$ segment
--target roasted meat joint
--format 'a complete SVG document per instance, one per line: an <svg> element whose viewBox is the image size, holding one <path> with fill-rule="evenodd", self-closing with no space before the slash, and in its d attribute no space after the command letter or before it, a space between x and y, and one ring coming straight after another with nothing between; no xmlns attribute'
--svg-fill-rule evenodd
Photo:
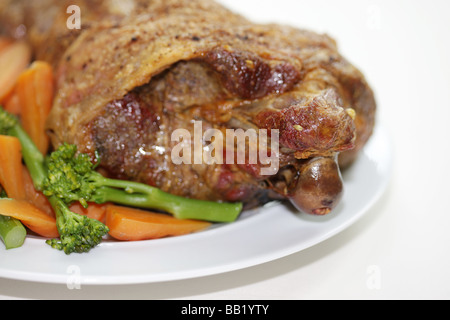
<svg viewBox="0 0 450 320"><path fill-rule="evenodd" d="M271 24L256 24L211 0L0 0L0 34L29 43L33 59L49 63L55 72L54 102L45 126L54 150L65 143L76 145L79 151L91 156L92 162L101 159L98 169L110 178L142 183L176 196L206 201L242 203L245 209L254 208L273 200L288 200L302 212L318 215L329 214L340 201L344 187L340 171L352 165L371 135L375 124L376 105L373 93L362 73L339 54L336 42L329 36L288 26Z"/></svg>

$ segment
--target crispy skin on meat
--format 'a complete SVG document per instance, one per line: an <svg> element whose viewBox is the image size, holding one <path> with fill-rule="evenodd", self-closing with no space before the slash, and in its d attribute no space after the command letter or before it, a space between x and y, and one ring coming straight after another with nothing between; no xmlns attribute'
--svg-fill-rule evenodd
<svg viewBox="0 0 450 320"><path fill-rule="evenodd" d="M374 126L376 105L372 91L361 73L339 54L335 43L330 37L286 26L255 24L210 0L131 0L125 1L93 0L0 0L0 24L4 33L16 36L21 25L27 28L27 38L35 50L36 58L51 62L57 70L57 92L48 127L54 145L66 142L77 144L82 151L90 153L98 149L102 155L104 168L113 176L145 182L179 195L204 199L253 202L261 203L275 197L293 197L302 167L312 159L325 157L333 160L338 153L342 168L352 163L371 135ZM280 129L280 173L269 178L257 174L258 165L175 165L168 161L174 142L169 141L171 132L179 128L191 129L193 120L202 120L205 128L224 130L228 128ZM76 4L81 8L83 30L67 30L67 6ZM310 208L324 211L328 208Z"/></svg>

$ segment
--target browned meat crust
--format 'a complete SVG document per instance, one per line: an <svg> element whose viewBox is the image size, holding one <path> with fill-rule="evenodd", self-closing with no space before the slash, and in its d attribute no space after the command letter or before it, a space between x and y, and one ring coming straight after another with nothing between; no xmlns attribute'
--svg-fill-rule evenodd
<svg viewBox="0 0 450 320"><path fill-rule="evenodd" d="M334 158L339 153L342 168L350 165L371 135L374 126L376 105L372 91L361 73L338 53L335 42L328 36L286 26L255 24L212 1L202 0L134 0L123 1L79 0L0 0L0 21L4 32L15 35L20 25L26 26L28 39L35 49L36 58L51 62L57 70L58 88L48 126L54 146L62 142L76 143L82 151L91 153L97 149L103 156L103 165L113 176L146 182L173 193L196 198L249 202L252 198L262 202L270 198L292 196L303 165L311 158ZM185 165L175 166L166 159L173 145L169 138L175 128L188 128L193 119L203 120L205 128L263 128L280 130L281 156L281 171L273 177L258 177L253 166L214 165L210 166ZM74 3L81 8L83 30L69 31L66 26L66 8Z"/></svg>

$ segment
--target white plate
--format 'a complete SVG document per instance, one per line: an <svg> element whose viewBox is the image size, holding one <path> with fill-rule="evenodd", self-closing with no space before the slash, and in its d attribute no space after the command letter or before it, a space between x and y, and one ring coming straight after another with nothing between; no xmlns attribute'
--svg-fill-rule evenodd
<svg viewBox="0 0 450 320"><path fill-rule="evenodd" d="M274 204L253 212L245 212L237 222L227 225L222 225L200 233L180 237L131 243L105 242L99 247L87 254L75 254L68 256L51 248L40 239L30 237L22 248L7 251L1 245L0 254L0 277L27 281L68 284L72 282L85 285L92 284L131 284L157 282L192 278L226 272L253 266L280 258L308 248L329 238L348 227L363 215L379 198L388 185L391 171L391 151L390 140L385 130L379 127L359 159L350 170L344 173L344 178L346 191L342 202L335 212L325 217L318 217L295 213L284 204Z"/></svg>

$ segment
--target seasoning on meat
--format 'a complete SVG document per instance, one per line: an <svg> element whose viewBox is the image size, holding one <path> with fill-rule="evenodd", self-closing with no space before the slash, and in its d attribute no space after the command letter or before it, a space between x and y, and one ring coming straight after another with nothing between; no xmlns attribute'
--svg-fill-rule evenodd
<svg viewBox="0 0 450 320"><path fill-rule="evenodd" d="M27 28L26 37L34 49L35 57L52 63L57 70L57 92L53 109L48 122L48 128L54 146L66 142L78 145L81 151L92 154L97 149L103 159L102 166L111 176L150 184L177 195L201 199L224 201L243 201L248 208L276 199L289 199L302 211L317 214L327 214L336 206L342 194L341 169L351 164L372 134L376 108L373 92L360 72L339 54L336 44L329 36L286 26L256 24L212 1L204 0L130 0L124 1L78 0L0 0L0 30L13 36L18 28ZM204 129L277 129L280 134L279 171L270 176L258 175L258 164L175 164L169 160L174 143L170 138L172 132L179 128L191 129L194 120L202 121ZM70 4L81 7L82 30L69 30L65 27L67 18L66 9ZM239 152L229 147L226 152Z"/></svg>

